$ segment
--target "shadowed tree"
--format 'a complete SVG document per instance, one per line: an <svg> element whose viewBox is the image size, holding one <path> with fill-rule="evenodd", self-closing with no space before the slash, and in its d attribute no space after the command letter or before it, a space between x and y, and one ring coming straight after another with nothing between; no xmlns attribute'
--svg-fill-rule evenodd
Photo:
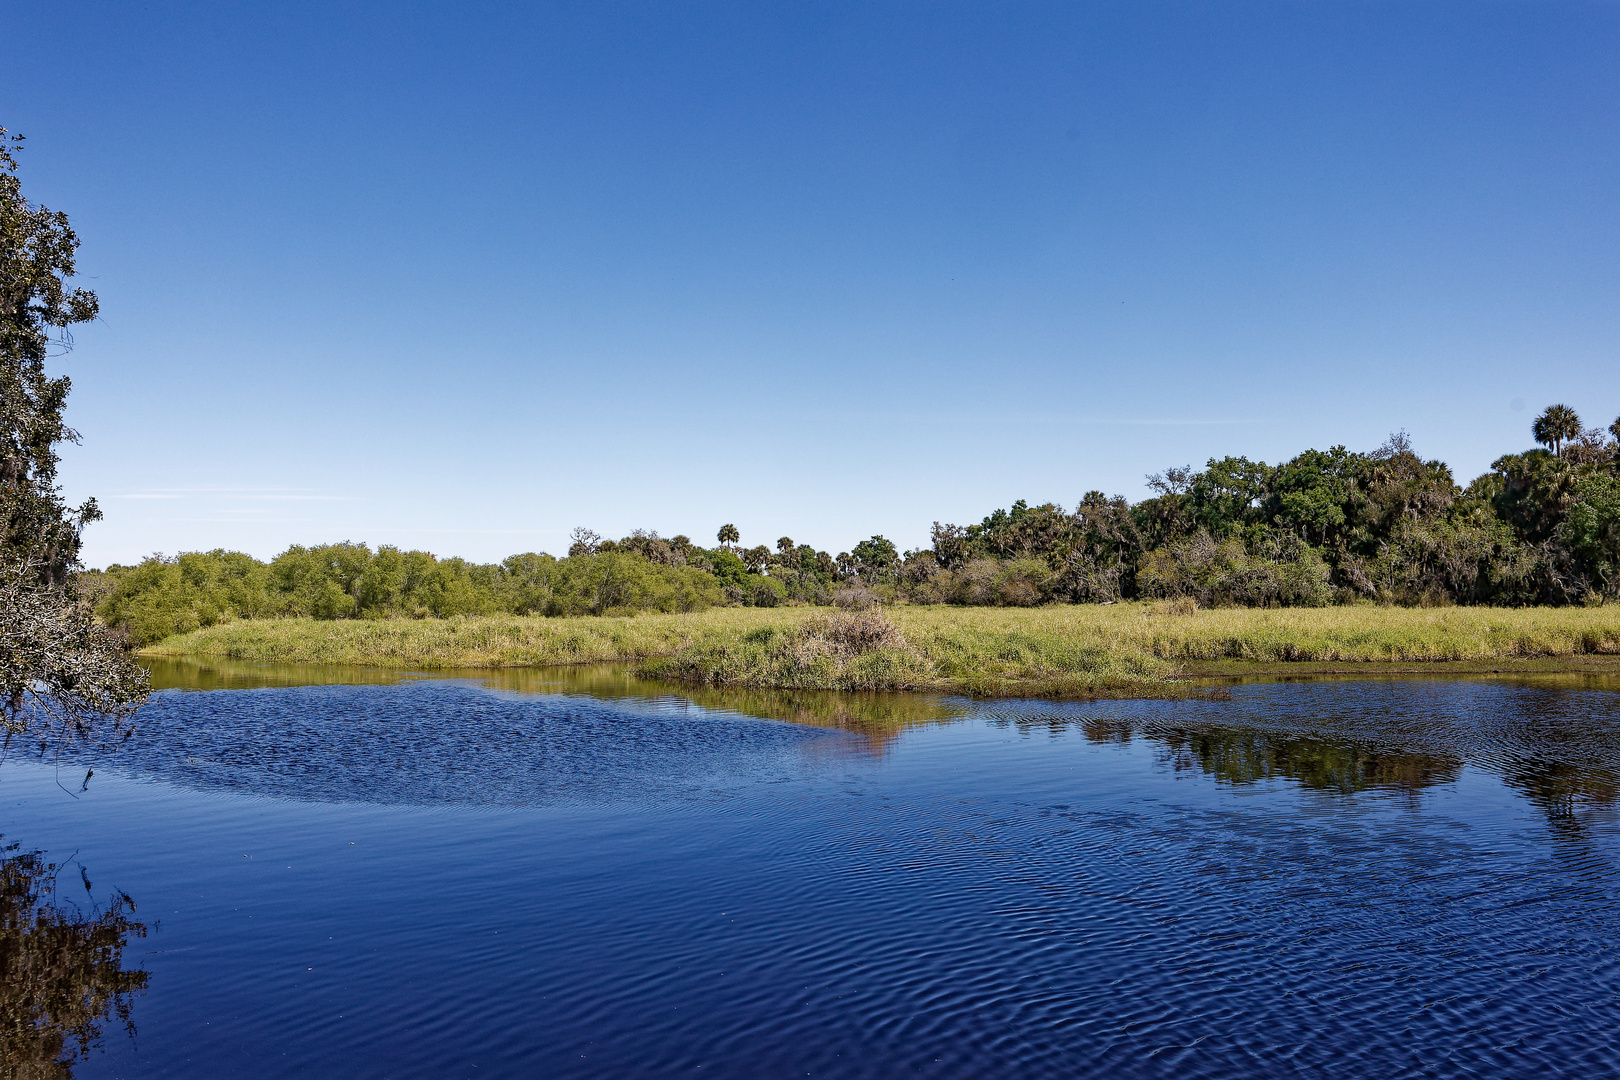
<svg viewBox="0 0 1620 1080"><path fill-rule="evenodd" d="M1608 431L1620 443L1620 418L1618 418L1609 426Z"/></svg>
<svg viewBox="0 0 1620 1080"><path fill-rule="evenodd" d="M717 534L717 538L720 545L728 548L740 541L740 533L734 524L727 523L721 526Z"/></svg>
<svg viewBox="0 0 1620 1080"><path fill-rule="evenodd" d="M65 376L50 378L44 366L54 346L59 356L72 346L68 327L95 319L99 304L93 292L69 287L79 242L65 215L31 203L21 194L14 155L22 140L0 130L0 606L0 718L9 732L85 733L97 719L125 720L147 696L145 672L131 661L120 642L96 622L79 589L81 529L101 516L93 499L69 509L56 483L57 445L79 438L62 417L71 382Z"/></svg>
<svg viewBox="0 0 1620 1080"><path fill-rule="evenodd" d="M1580 419L1574 410L1566 405L1556 404L1551 406L1532 423L1532 434L1537 442L1549 447L1556 456L1561 456L1563 446L1569 441L1580 436L1582 429Z"/></svg>
<svg viewBox="0 0 1620 1080"><path fill-rule="evenodd" d="M779 553L786 555L792 551L795 545L793 540L789 537L784 536L778 539L776 547Z"/></svg>

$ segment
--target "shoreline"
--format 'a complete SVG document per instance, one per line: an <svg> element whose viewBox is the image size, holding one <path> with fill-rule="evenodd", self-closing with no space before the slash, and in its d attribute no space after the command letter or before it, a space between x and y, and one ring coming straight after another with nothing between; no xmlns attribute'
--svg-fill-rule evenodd
<svg viewBox="0 0 1620 1080"><path fill-rule="evenodd" d="M1187 680L1263 678L1269 682L1291 678L1339 677L1383 677L1437 675L1575 675L1620 676L1620 656L1605 654L1572 654L1574 655L1451 661L1373 661L1339 662L1302 661L1269 662L1240 660L1189 662L1173 678Z"/></svg>

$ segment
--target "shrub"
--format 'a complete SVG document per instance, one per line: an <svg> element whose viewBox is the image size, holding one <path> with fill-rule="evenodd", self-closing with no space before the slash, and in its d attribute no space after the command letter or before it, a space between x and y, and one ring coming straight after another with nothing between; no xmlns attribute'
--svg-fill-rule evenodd
<svg viewBox="0 0 1620 1080"><path fill-rule="evenodd" d="M753 584L750 597L753 606L767 608L775 607L786 601L786 590L782 583L772 578L760 577Z"/></svg>
<svg viewBox="0 0 1620 1080"><path fill-rule="evenodd" d="M362 543L289 548L268 565L237 552L186 553L170 560L155 556L134 567L112 567L103 576L97 614L108 625L123 628L135 644L142 645L235 618L303 616L321 619L485 615L499 613L550 615L697 611L722 603L722 592L714 576L694 567L654 563L639 555L609 551L562 560L539 554L516 555L495 566L384 546L374 553ZM771 597L780 600L781 586L768 582Z"/></svg>
<svg viewBox="0 0 1620 1080"><path fill-rule="evenodd" d="M1202 606L1321 606L1332 598L1328 567L1317 551L1290 534L1263 530L1245 540L1236 536L1219 543L1202 530L1148 553L1138 574L1138 583L1144 595L1152 597L1190 597Z"/></svg>
<svg viewBox="0 0 1620 1080"><path fill-rule="evenodd" d="M876 593L862 585L856 585L839 589L833 593L832 601L835 606L841 609L859 611L868 609L878 604L880 599Z"/></svg>
<svg viewBox="0 0 1620 1080"><path fill-rule="evenodd" d="M877 610L843 611L810 620L791 630L763 628L747 633L739 643L702 643L689 646L670 658L646 663L641 670L650 675L723 686L767 686L804 689L899 690L913 688L929 680L933 671L927 660Z"/></svg>

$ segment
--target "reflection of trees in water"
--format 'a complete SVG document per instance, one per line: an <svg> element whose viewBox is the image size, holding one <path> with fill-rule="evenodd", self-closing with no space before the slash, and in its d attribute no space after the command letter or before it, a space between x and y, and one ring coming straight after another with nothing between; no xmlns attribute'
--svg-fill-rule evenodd
<svg viewBox="0 0 1620 1080"><path fill-rule="evenodd" d="M1504 782L1518 790L1546 815L1555 832L1570 838L1584 836L1586 831L1585 815L1591 811L1613 808L1620 793L1620 785L1613 771L1565 763L1522 759L1510 763L1503 771Z"/></svg>
<svg viewBox="0 0 1620 1080"><path fill-rule="evenodd" d="M1087 741L1100 745L1125 745L1140 735L1165 747L1165 758L1177 771L1199 770L1227 783L1241 786L1278 778L1291 779L1313 789L1350 793L1372 789L1416 790L1455 781L1461 773L1463 758L1410 751L1375 749L1359 742L1254 728L1162 728L1109 717L1094 717L1080 723Z"/></svg>
<svg viewBox="0 0 1620 1080"><path fill-rule="evenodd" d="M1458 780L1465 760L1490 769L1542 811L1555 831L1566 836L1584 835L1589 812L1613 809L1620 800L1620 775L1606 764L1615 758L1614 734L1560 717L1554 722L1530 712L1512 729L1473 734L1472 741L1460 740L1454 754L1373 748L1358 740L1248 728L1163 728L1110 717L1087 718L1078 725L1089 742L1099 745L1126 745L1139 736L1163 745L1166 761L1178 770L1198 770L1229 784L1246 785L1277 778L1290 779L1312 789L1348 793L1378 789L1410 792ZM1571 760L1584 756L1602 764L1574 764ZM1046 726L1063 727L1065 722L1050 720Z"/></svg>
<svg viewBox="0 0 1620 1080"><path fill-rule="evenodd" d="M1158 735L1177 769L1199 768L1225 782L1242 785L1281 777L1291 779L1313 789L1350 793L1371 789L1394 789L1414 792L1433 785L1454 782L1460 774L1462 761L1419 753L1374 750L1360 745L1258 731L1212 729L1193 732L1168 732Z"/></svg>
<svg viewBox="0 0 1620 1080"><path fill-rule="evenodd" d="M40 852L20 853L13 843L0 861L0 1076L65 1079L98 1041L107 1018L114 1017L133 1035L132 997L147 986L147 973L123 967L123 952L130 936L145 937L146 927L130 918L135 904L120 892L105 909L92 905L88 911L58 896L57 877L62 868L45 860ZM80 870L88 896L90 882Z"/></svg>

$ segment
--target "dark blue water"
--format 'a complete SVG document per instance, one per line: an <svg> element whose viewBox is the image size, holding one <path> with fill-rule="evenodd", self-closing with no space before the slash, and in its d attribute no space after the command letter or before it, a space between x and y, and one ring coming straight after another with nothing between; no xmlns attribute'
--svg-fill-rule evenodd
<svg viewBox="0 0 1620 1080"><path fill-rule="evenodd" d="M1594 1076L1620 1073L1620 694L1483 682L1364 682L1238 686L1229 702L955 703L960 719L892 732L798 726L663 701L513 694L459 682L163 693L147 711L139 737L120 751L44 762L14 752L0 770L5 838L63 864L61 893L92 914L122 889L149 930L120 956L149 977L130 1012L134 1035L110 1021L74 1075L85 1077L926 1076Z"/></svg>

